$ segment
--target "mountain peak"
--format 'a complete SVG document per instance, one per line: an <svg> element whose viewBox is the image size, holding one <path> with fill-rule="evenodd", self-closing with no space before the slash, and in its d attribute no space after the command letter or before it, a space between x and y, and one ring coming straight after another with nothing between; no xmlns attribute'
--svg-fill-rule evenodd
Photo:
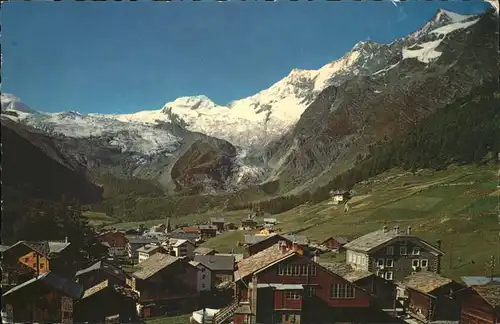
<svg viewBox="0 0 500 324"><path fill-rule="evenodd" d="M472 15L463 15L452 12L441 8L440 10L439 8L433 18L433 21L439 24L444 24L461 22L466 20L474 16Z"/></svg>
<svg viewBox="0 0 500 324"><path fill-rule="evenodd" d="M4 93L2 93L0 97L1 103L1 111L11 110L24 113L33 114L37 113L36 111L32 109L21 101L19 98L12 94Z"/></svg>

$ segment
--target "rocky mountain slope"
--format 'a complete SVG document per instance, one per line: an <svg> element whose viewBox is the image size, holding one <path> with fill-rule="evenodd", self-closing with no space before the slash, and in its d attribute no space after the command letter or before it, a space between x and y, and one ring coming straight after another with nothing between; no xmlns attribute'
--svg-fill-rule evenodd
<svg viewBox="0 0 500 324"><path fill-rule="evenodd" d="M466 16L439 9L431 20L414 33L388 44L360 42L341 58L316 70L292 70L289 75L270 87L250 97L235 101L225 106L217 105L205 96L183 97L167 104L161 109L122 115L82 114L73 111L51 114L34 111L12 95L2 94L2 118L11 120L48 135L54 140L61 154L93 174L111 173L119 177L135 177L159 181L168 193L194 193L236 190L258 183L279 180L282 192L300 192L320 185L337 173L353 165L356 160L369 153L369 146L409 131L423 119L457 98L468 94L472 86L494 78L498 72L496 67L498 15L492 11L480 16Z"/></svg>
<svg viewBox="0 0 500 324"><path fill-rule="evenodd" d="M468 94L473 87L498 78L498 16L490 11L482 16L472 17L462 17L440 10L434 18L420 30L405 38L388 45L392 57L388 58L390 65L368 76L358 76L346 81L341 86L332 86L323 91L302 115L293 130L267 147L266 156L274 173L273 178L279 178L284 190L295 189L294 192L314 188L325 183L335 174L350 168L358 160L369 153L369 146L409 132L423 119L450 103Z"/></svg>

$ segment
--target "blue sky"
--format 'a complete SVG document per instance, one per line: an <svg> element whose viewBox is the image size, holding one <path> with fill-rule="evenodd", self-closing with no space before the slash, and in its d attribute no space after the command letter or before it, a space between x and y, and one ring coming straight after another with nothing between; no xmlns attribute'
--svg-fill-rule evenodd
<svg viewBox="0 0 500 324"><path fill-rule="evenodd" d="M124 113L148 109L159 109L165 103L178 97L204 94L220 105L248 96L268 87L285 76L294 68L315 69L342 56L358 41L370 39L384 44L419 28L441 8L464 14L483 12L489 4L476 1L425 1L398 3L397 7L390 2L329 2L316 0L311 2L248 2L235 1L220 3L210 1L161 3L149 1L141 2L77 2L73 1L51 2L35 2L15 1L2 4L2 51L3 55L2 92L13 93L34 109L45 111L77 110L81 112Z"/></svg>

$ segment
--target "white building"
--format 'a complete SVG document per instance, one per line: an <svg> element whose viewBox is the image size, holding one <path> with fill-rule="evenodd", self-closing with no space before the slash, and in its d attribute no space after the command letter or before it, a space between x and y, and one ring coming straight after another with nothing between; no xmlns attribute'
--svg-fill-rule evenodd
<svg viewBox="0 0 500 324"><path fill-rule="evenodd" d="M197 289L199 292L202 291L210 291L211 289L211 271L204 265L199 262L195 261L190 261L189 263L198 269L197 282Z"/></svg>
<svg viewBox="0 0 500 324"><path fill-rule="evenodd" d="M183 239L169 239L169 244L176 257L187 257L192 259L194 256L195 245L191 241Z"/></svg>
<svg viewBox="0 0 500 324"><path fill-rule="evenodd" d="M138 263L140 263L148 259L148 258L156 253L166 253L165 248L156 244L146 244L146 245L138 249L137 248L138 256Z"/></svg>

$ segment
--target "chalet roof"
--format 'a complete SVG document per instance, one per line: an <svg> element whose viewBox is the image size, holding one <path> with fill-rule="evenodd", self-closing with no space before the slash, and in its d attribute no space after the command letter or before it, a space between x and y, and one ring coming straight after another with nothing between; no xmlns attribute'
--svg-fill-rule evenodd
<svg viewBox="0 0 500 324"><path fill-rule="evenodd" d="M271 238L275 236L279 236L291 242L294 242L300 245L306 245L310 244L306 236L300 236L296 235L288 234L283 235L275 233L272 233L268 235L246 235L244 236L245 244L250 244L250 245L258 243L266 240Z"/></svg>
<svg viewBox="0 0 500 324"><path fill-rule="evenodd" d="M48 242L49 248L49 252L52 253L59 253L66 249L66 248L70 246L71 243L69 242L56 242L50 241Z"/></svg>
<svg viewBox="0 0 500 324"><path fill-rule="evenodd" d="M213 222L220 223L224 223L225 221L225 219L223 218L212 217L211 219L210 217L210 222L215 223Z"/></svg>
<svg viewBox="0 0 500 324"><path fill-rule="evenodd" d="M93 271L101 270L114 276L124 281L126 277L123 271L123 270L117 268L103 261L99 261L84 269L82 269L76 272L75 277L78 277L84 274L89 273Z"/></svg>
<svg viewBox="0 0 500 324"><path fill-rule="evenodd" d="M259 270L264 268L278 261L286 259L297 253L292 250L288 251L284 253L280 250L279 243L272 246L249 257L240 261L238 264L238 269L235 274L235 281L236 281L254 273Z"/></svg>
<svg viewBox="0 0 500 324"><path fill-rule="evenodd" d="M235 257L230 255L195 255L193 260L199 262L212 271L234 271L235 267Z"/></svg>
<svg viewBox="0 0 500 324"><path fill-rule="evenodd" d="M201 226L197 227L183 227L179 229L178 228L178 232L191 233L198 233L201 228Z"/></svg>
<svg viewBox="0 0 500 324"><path fill-rule="evenodd" d="M428 294L432 293L433 291L450 283L454 281L453 280L429 271L419 271L405 278L401 283L405 288L409 288L423 293Z"/></svg>
<svg viewBox="0 0 500 324"><path fill-rule="evenodd" d="M217 253L214 255L225 256L233 256L235 258L235 262L237 263L241 261L244 257L244 255L242 254L223 253Z"/></svg>
<svg viewBox="0 0 500 324"><path fill-rule="evenodd" d="M332 239L334 239L336 241L340 244L346 244L350 241L347 238L338 236L331 236L329 237L322 242L323 243L324 243L329 240Z"/></svg>
<svg viewBox="0 0 500 324"><path fill-rule="evenodd" d="M343 278L347 280L348 281L353 283L357 281L371 276L374 275L374 274L368 271L360 270L355 270L343 276Z"/></svg>
<svg viewBox="0 0 500 324"><path fill-rule="evenodd" d="M385 230L379 230L367 234L351 241L343 246L345 248L351 250L362 252L369 252L375 249L384 244L388 243L394 239L399 238L411 238L416 239L425 245L436 253L445 254L441 250L435 247L423 240L417 237L412 235L408 235L399 231L391 230L383 231Z"/></svg>
<svg viewBox="0 0 500 324"><path fill-rule="evenodd" d="M31 250L35 251L37 253L46 257L50 257L55 255L61 252L68 247L72 243L68 242L48 241L20 241L7 248L4 252L22 246L24 246Z"/></svg>
<svg viewBox="0 0 500 324"><path fill-rule="evenodd" d="M186 239L170 239L169 242L173 247L178 247L182 246L182 245L187 243L188 244L193 244L192 242ZM172 241L173 240L175 241Z"/></svg>
<svg viewBox="0 0 500 324"><path fill-rule="evenodd" d="M205 255L215 252L215 250L211 248L205 247L200 247L202 246L198 247L194 250L194 254Z"/></svg>
<svg viewBox="0 0 500 324"><path fill-rule="evenodd" d="M46 285L56 290L60 291L66 295L74 299L78 299L82 296L83 290L82 286L66 278L61 277L49 271L37 277L31 279L14 287L8 291L3 294L3 298L4 297L20 292L26 288L37 284L41 284Z"/></svg>
<svg viewBox="0 0 500 324"><path fill-rule="evenodd" d="M473 286L472 285L472 289L476 291L480 296L492 306L496 308L496 307L500 307L500 282L494 281L483 285Z"/></svg>
<svg viewBox="0 0 500 324"><path fill-rule="evenodd" d="M153 244L147 244L137 249L137 252L148 253L149 253L157 249L163 248L161 246Z"/></svg>
<svg viewBox="0 0 500 324"><path fill-rule="evenodd" d="M319 265L336 274L342 277L348 281L353 283L357 281L368 277L374 274L368 271L358 270L354 269L348 264L337 262L329 262L331 263L323 262L319 262Z"/></svg>
<svg viewBox="0 0 500 324"><path fill-rule="evenodd" d="M217 227L214 225L199 225L199 229L200 231L203 230L217 230Z"/></svg>
<svg viewBox="0 0 500 324"><path fill-rule="evenodd" d="M108 280L104 280L96 285L84 291L82 298L83 299L87 298L107 288L109 288L127 298L130 298L135 300L138 299L138 294L131 289L117 285L110 285L110 284Z"/></svg>
<svg viewBox="0 0 500 324"><path fill-rule="evenodd" d="M354 269L349 264L338 262L319 262L319 264L330 271L343 277L349 273L354 271Z"/></svg>
<svg viewBox="0 0 500 324"><path fill-rule="evenodd" d="M177 257L161 253L157 253L142 262L139 266L141 269L133 273L132 276L140 279L145 280L179 260Z"/></svg>
<svg viewBox="0 0 500 324"><path fill-rule="evenodd" d="M198 237L198 232L171 232L167 235L172 239L186 239L191 241L197 239Z"/></svg>
<svg viewBox="0 0 500 324"><path fill-rule="evenodd" d="M496 277L476 276L463 276L465 277L461 277L462 281L468 286L471 286L482 285L490 283L491 281L500 282L500 277Z"/></svg>
<svg viewBox="0 0 500 324"><path fill-rule="evenodd" d="M155 238L148 237L142 236L126 236L128 243L135 245L140 244L144 244L153 243L159 241Z"/></svg>

